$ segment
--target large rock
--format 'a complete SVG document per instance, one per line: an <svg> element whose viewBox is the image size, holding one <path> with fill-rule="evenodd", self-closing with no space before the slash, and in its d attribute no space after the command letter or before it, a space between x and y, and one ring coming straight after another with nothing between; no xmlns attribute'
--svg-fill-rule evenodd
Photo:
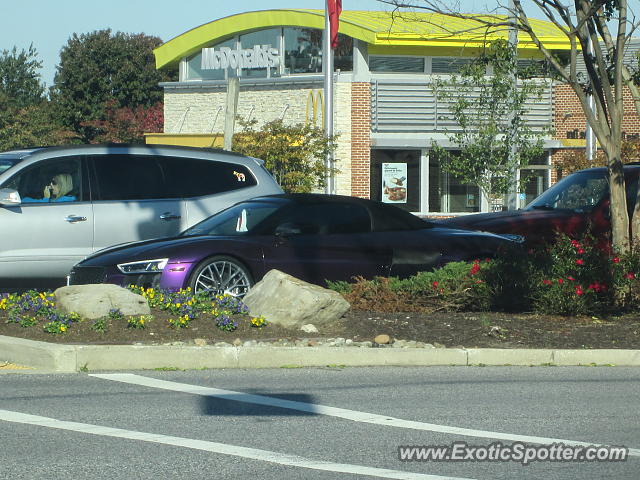
<svg viewBox="0 0 640 480"><path fill-rule="evenodd" d="M251 288L243 300L253 316L263 315L267 321L289 328L297 328L310 323L319 326L334 322L344 315L350 307L349 303L338 293L303 281L277 270L270 270L261 281Z"/></svg>
<svg viewBox="0 0 640 480"><path fill-rule="evenodd" d="M54 293L56 306L62 311L68 313L74 312L87 319L95 319L107 316L112 309L118 309L124 316L135 315L145 315L150 314L150 308L145 298L126 289L112 284L92 284L88 285L75 285L58 288Z"/></svg>

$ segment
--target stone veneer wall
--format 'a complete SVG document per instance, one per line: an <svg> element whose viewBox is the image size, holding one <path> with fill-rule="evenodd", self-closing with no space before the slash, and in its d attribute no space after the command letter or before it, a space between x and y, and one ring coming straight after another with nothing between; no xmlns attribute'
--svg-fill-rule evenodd
<svg viewBox="0 0 640 480"><path fill-rule="evenodd" d="M354 82L351 86L352 99L351 110L351 195L357 197L370 198L370 165L371 143L371 102L370 83L366 82Z"/></svg>
<svg viewBox="0 0 640 480"><path fill-rule="evenodd" d="M226 103L226 88L197 88L165 89L164 103L165 133L222 133L224 129L224 122ZM311 95L317 97L323 94L323 89L321 84L315 89L311 85L297 86L289 84L281 86L276 85L241 87L238 104L238 115L244 118L256 119L259 125L280 118L289 124L303 123L313 119L313 102ZM336 193L346 195L352 195L351 148L352 124L352 90L350 82L337 82L334 91L334 134L338 135L338 144L335 154L335 166L339 170L335 177ZM323 118L323 104L318 101L315 119L315 124L321 127Z"/></svg>
<svg viewBox="0 0 640 480"><path fill-rule="evenodd" d="M334 95L334 134L338 136L337 141L337 148L334 154L335 164L334 164L338 171L335 175L335 193L350 196L352 195L352 95L351 82L340 82L335 84Z"/></svg>
<svg viewBox="0 0 640 480"><path fill-rule="evenodd" d="M165 133L202 133L223 132L226 102L226 88L190 88L178 89L166 88L164 98ZM259 125L282 117L287 124L304 123L312 110L309 98L311 92L317 94L322 88L314 88L310 85L298 86L288 85L284 87L270 86L261 86L241 87L238 104L238 115L244 118L256 119ZM317 123L321 125L321 115L318 114Z"/></svg>

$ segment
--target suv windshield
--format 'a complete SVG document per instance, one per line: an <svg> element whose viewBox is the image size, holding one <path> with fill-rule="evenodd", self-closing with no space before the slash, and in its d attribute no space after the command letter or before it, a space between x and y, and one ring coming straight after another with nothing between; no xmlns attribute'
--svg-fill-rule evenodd
<svg viewBox="0 0 640 480"><path fill-rule="evenodd" d="M563 209L567 209L582 212L586 212L590 211L605 198L609 195L609 186L606 171L585 171L572 174L562 179L526 206L524 210L546 209L544 210Z"/></svg>

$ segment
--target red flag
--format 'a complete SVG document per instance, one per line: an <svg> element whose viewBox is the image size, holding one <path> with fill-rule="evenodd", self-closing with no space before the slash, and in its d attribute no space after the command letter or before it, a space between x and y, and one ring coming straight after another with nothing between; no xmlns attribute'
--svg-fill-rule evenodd
<svg viewBox="0 0 640 480"><path fill-rule="evenodd" d="M338 39L339 19L342 9L342 0L327 0L330 29L331 48L334 49L338 46Z"/></svg>

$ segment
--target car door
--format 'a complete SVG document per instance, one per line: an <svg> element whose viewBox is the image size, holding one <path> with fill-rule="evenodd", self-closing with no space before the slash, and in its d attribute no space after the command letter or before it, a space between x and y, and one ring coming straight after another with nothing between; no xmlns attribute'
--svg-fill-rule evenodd
<svg viewBox="0 0 640 480"><path fill-rule="evenodd" d="M357 204L332 202L312 204L296 204L285 210L274 222L273 243L265 248L265 272L275 268L303 280L322 285L325 280L335 281L340 280L348 281L355 276L362 276L368 278L385 274L390 266L392 249L374 241L375 234L371 232L371 219L367 209Z"/></svg>
<svg viewBox="0 0 640 480"><path fill-rule="evenodd" d="M84 164L79 156L47 159L27 165L3 183L0 187L17 190L21 198L21 205L0 207L0 283L11 286L19 279L64 279L73 265L91 253L93 244L93 213L86 189L86 178ZM44 190L59 174L67 177L65 193L57 198L44 196Z"/></svg>
<svg viewBox="0 0 640 480"><path fill-rule="evenodd" d="M177 235L182 229L182 220L185 216L184 204L180 198L166 198L166 193L168 180L154 155L115 154L89 155L88 160L91 166L92 196L95 222L94 250L121 243Z"/></svg>

